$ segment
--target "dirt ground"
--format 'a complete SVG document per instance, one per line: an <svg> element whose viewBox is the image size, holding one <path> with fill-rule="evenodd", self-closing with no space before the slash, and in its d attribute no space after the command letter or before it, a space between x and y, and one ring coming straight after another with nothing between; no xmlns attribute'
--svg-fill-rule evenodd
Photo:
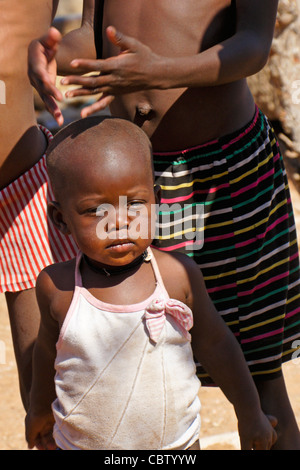
<svg viewBox="0 0 300 470"><path fill-rule="evenodd" d="M6 306L4 296L0 294L0 450L26 450L27 448L24 436L24 413L20 398L18 384L17 371L13 351L9 324ZM236 432L236 422L234 413L232 407L227 401L219 389L202 388L200 392L200 397L202 404L202 420L201 445L203 449L212 450L231 450L238 449L238 440ZM284 366L286 381L291 401L300 426L300 361L298 365L290 363Z"/></svg>

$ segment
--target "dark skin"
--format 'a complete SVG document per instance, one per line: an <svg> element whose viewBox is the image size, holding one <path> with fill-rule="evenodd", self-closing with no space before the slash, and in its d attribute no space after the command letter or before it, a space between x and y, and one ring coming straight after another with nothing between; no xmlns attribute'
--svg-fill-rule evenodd
<svg viewBox="0 0 300 470"><path fill-rule="evenodd" d="M66 76L64 82L81 88L77 91L66 92L68 96L88 96L103 93L101 97L82 111L82 118L109 105L113 115L135 122L146 132L152 143L154 151L177 151L198 145L240 129L252 119L254 112L254 101L246 82L246 78L262 69L267 60L272 41L278 4L278 0L191 0L187 2L163 0L136 0L128 2L117 0L84 0L85 25L80 34L73 31L71 48L69 34L63 39L53 27L42 39L32 42L29 52L29 73L32 83L45 99L46 105L59 124L63 124L63 117L56 102L63 98L55 86L55 75L49 73L58 67L60 73ZM286 392L284 377L273 380L260 380L257 386L265 409L278 418L278 434L277 449L300 449L300 436L298 426ZM85 72L94 72L92 77L81 77ZM92 37L97 45L90 47ZM49 55L49 60L45 60L45 53Z"/></svg>
<svg viewBox="0 0 300 470"><path fill-rule="evenodd" d="M58 0L27 0L23 2L16 0L2 0L0 8L0 42L1 46L0 59L0 79L5 82L6 104L0 104L0 189L4 188L33 166L41 157L45 151L47 144L44 134L38 128L34 109L33 90L27 75L27 65L28 45L35 38L46 33L55 14ZM18 369L21 396L24 407L28 408L28 398L31 382L31 360L33 344L38 330L39 312L34 288L17 292L6 292L5 296L9 314L15 356Z"/></svg>
<svg viewBox="0 0 300 470"><path fill-rule="evenodd" d="M153 187L150 147L143 133L139 130L140 139L125 131L131 124L121 120L112 130L110 119L97 127L98 133L85 132L61 149L63 160L68 161L64 150L68 149L73 164L71 173L67 169L72 166L59 161L59 175L63 173L64 187L54 182L57 201L50 204L50 214L55 224L63 231L72 233L79 247L95 266L118 268L135 260L151 244L151 229L145 238L118 240L101 240L96 234L96 228L103 215L97 216L97 207L105 202L115 207L117 216L114 222L108 222L107 232L115 231L119 235L126 226L127 230L136 216L135 210L143 205L150 223L152 204L158 203L158 188ZM239 424L242 449L269 449L276 439L276 434L267 418L261 410L257 392L237 342L215 309L207 293L201 272L196 264L182 253L172 255L155 250L155 257L170 297L184 302L194 311L193 350L211 373L235 408ZM37 284L37 296L41 312L41 324L34 355L34 374L30 409L26 419L26 434L29 447L55 449L51 434L53 423L51 404L55 398L54 377L55 346L74 293L74 260L67 262L50 266L41 272ZM107 303L122 304L134 304L148 298L155 290L155 277L150 263L144 263L128 273L120 273L110 277L95 273L84 260L81 266L83 284L93 296ZM127 213L123 213L119 204L120 197L127 197ZM100 149L97 159L90 151L91 147ZM93 135L97 140L95 147L90 143ZM276 426L276 419L270 418L272 424ZM72 186L73 192L67 191Z"/></svg>
<svg viewBox="0 0 300 470"><path fill-rule="evenodd" d="M135 0L129 3L117 0L106 2L89 0L84 3L92 14L92 4L96 6L95 22L96 26L95 34L98 39L103 34L103 59L97 61L95 48L84 50L82 37L78 37L78 42L73 41L73 50L67 63L64 42L68 40L67 35L62 44L64 64L60 73L101 72L101 76L85 77L74 75L65 78L65 83L80 85L85 88L77 92L69 92L69 96L86 95L103 92L102 98L82 112L83 117L105 107L109 104L113 115L131 120L141 126L150 138L155 151L174 151L194 146L238 129L251 120L254 113L254 102L245 79L262 68L267 59L273 35L277 6L277 1L217 0L193 0L186 3L176 0L172 4L167 0L157 0L150 3L143 0ZM59 35L53 29L43 39L32 44L29 56L31 81L41 93L61 100L61 95L56 89L47 72L47 68L54 65L55 54L49 64L40 61L42 50L53 50L53 44L59 45ZM61 125L63 117L52 99L50 110ZM94 21L86 19L86 37L93 33L92 27L88 28ZM76 54L75 44L78 44L80 56ZM57 57L60 70L60 48ZM73 60L72 65L68 71L67 64Z"/></svg>
<svg viewBox="0 0 300 470"><path fill-rule="evenodd" d="M35 0L20 3L16 0L3 0L1 4L0 27L0 41L1 47L0 62L1 78L6 84L6 105L0 105L0 137L1 141L0 156L0 188L4 188L32 166L40 159L46 148L46 142L43 133L38 130L33 101L33 91L27 75L27 64L28 46L32 40L38 36L46 33L55 14L58 1L46 0L39 2Z"/></svg>

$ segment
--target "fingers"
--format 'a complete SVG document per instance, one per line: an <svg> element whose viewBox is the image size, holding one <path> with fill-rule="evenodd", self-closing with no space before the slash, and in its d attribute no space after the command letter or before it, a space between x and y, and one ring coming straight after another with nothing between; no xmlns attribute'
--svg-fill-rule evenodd
<svg viewBox="0 0 300 470"><path fill-rule="evenodd" d="M63 117L55 101L63 101L63 94L55 87L56 69L56 63L54 59L62 37L58 30L52 27L43 37L38 40L32 41L28 50L28 75L32 86L37 90L43 101L47 110L51 113L60 126L63 122Z"/></svg>
<svg viewBox="0 0 300 470"><path fill-rule="evenodd" d="M277 428L276 427L278 423L278 422L277 418L271 415L266 415L271 424L273 428Z"/></svg>
<svg viewBox="0 0 300 470"><path fill-rule="evenodd" d="M253 441L248 439L242 439L242 437L240 441L241 445L241 450L270 450L276 442L277 440L277 434L276 432L273 428L269 436L260 439L258 438Z"/></svg>
<svg viewBox="0 0 300 470"><path fill-rule="evenodd" d="M274 428L277 426L278 422L277 418L271 415L265 415L265 419L262 423L263 425L259 433L255 437L251 437L251 434L247 431L244 435L244 433L240 434L241 450L269 450L273 447L277 440L277 434Z"/></svg>
<svg viewBox="0 0 300 470"><path fill-rule="evenodd" d="M247 441L242 441L241 439L240 443L241 445L241 450L252 450L252 445Z"/></svg>
<svg viewBox="0 0 300 470"><path fill-rule="evenodd" d="M70 65L75 69L79 69L83 71L82 73L98 72L107 73L112 72L116 65L116 58L112 57L105 60L96 59L98 60L84 59L78 58L71 61ZM78 74L75 76L71 76L73 78L80 76ZM69 80L70 76L69 76L64 78Z"/></svg>
<svg viewBox="0 0 300 470"><path fill-rule="evenodd" d="M65 97L71 98L81 96L93 95L101 93L110 93L112 90L112 84L113 80L110 75L102 75L104 76L96 75L90 76L70 76L66 77L61 80L61 84L66 85L78 85L82 87L66 91Z"/></svg>
<svg viewBox="0 0 300 470"><path fill-rule="evenodd" d="M41 95L41 97L44 103L47 110L53 117L59 126L63 125L64 121L63 115L55 100L52 96L46 95Z"/></svg>
<svg viewBox="0 0 300 470"><path fill-rule="evenodd" d="M27 431L26 429L26 438L28 449L33 449L35 446L35 440L33 435L28 432Z"/></svg>
<svg viewBox="0 0 300 470"><path fill-rule="evenodd" d="M278 437L276 432L273 428L272 441L272 443L270 448L272 448L276 442Z"/></svg>
<svg viewBox="0 0 300 470"><path fill-rule="evenodd" d="M53 435L49 433L48 435L44 436L38 437L32 445L27 444L29 449L33 449L34 447L38 450L56 450L57 446L52 436Z"/></svg>
<svg viewBox="0 0 300 470"><path fill-rule="evenodd" d="M60 32L54 27L50 27L46 34L40 38L40 42L46 47L51 49L51 48L55 47L61 42L62 38L62 36Z"/></svg>
<svg viewBox="0 0 300 470"><path fill-rule="evenodd" d="M246 439L245 440L241 440L241 450L270 450L272 446L272 444L273 443L262 440L259 439L254 441Z"/></svg>
<svg viewBox="0 0 300 470"><path fill-rule="evenodd" d="M61 80L61 84L64 85L79 85L91 88L94 88L98 86L100 80L99 75L87 76L80 76L74 75L66 77L65 77ZM103 79L106 80L108 79Z"/></svg>
<svg viewBox="0 0 300 470"><path fill-rule="evenodd" d="M57 446L53 437L53 428L54 420L52 415L48 415L39 417L28 414L25 419L25 435L29 450L35 447L40 450L55 450Z"/></svg>
<svg viewBox="0 0 300 470"><path fill-rule="evenodd" d="M114 96L110 95L103 95L100 99L91 105L84 108L81 112L81 117L84 118L89 116L95 113L103 110L111 104L114 99Z"/></svg>
<svg viewBox="0 0 300 470"><path fill-rule="evenodd" d="M62 35L61 34L56 28L52 27L51 27L45 35L40 38L40 42L43 46L45 48L45 52L47 56L48 60L51 60L54 56L57 51L57 50L62 39Z"/></svg>
<svg viewBox="0 0 300 470"><path fill-rule="evenodd" d="M31 42L28 49L28 56L29 72L33 71L34 72L38 71L42 64L45 66L47 62L50 62L54 57L56 53L62 38L61 34L55 28L51 27L47 33L39 39L37 39Z"/></svg>
<svg viewBox="0 0 300 470"><path fill-rule="evenodd" d="M277 434L275 430L275 429L278 424L278 419L275 417L271 415L266 415L269 421L272 426L273 430L272 436L272 440L271 447L276 443L277 439Z"/></svg>
<svg viewBox="0 0 300 470"><path fill-rule="evenodd" d="M106 32L107 37L111 43L120 48L123 52L125 51L136 52L138 48L139 43L140 42L135 39L131 37L127 36L116 30L116 28L112 26L108 26L110 27L107 27Z"/></svg>
<svg viewBox="0 0 300 470"><path fill-rule="evenodd" d="M37 90L41 97L45 95L50 95L54 97L57 101L62 101L63 97L62 93L56 88L55 84L52 83L53 80L51 76L44 65L45 64L37 64L29 70L29 73L28 73L31 85Z"/></svg>
<svg viewBox="0 0 300 470"><path fill-rule="evenodd" d="M39 436L35 443L35 447L39 450L56 450L57 446L53 438L52 432L50 432L46 434L45 435Z"/></svg>
<svg viewBox="0 0 300 470"><path fill-rule="evenodd" d="M259 440L254 442L253 447L252 445L252 450L271 450L277 439L277 435L275 431L273 431L273 435L272 435L271 439L270 439L266 441Z"/></svg>
<svg viewBox="0 0 300 470"><path fill-rule="evenodd" d="M121 49L121 52L128 52L135 53L144 45L134 38L127 36L116 30L113 26L109 26L106 30L107 37L112 43ZM114 56L104 60L75 59L71 62L71 66L75 68L82 68L87 72L92 71L107 72L111 71L110 65L114 64Z"/></svg>
<svg viewBox="0 0 300 470"><path fill-rule="evenodd" d="M43 99L43 97L48 95L52 96L55 100L61 101L63 100L63 96L60 90L52 83L52 79L47 70L45 70L42 66L37 68L36 67L34 79L32 84L37 90L41 96Z"/></svg>

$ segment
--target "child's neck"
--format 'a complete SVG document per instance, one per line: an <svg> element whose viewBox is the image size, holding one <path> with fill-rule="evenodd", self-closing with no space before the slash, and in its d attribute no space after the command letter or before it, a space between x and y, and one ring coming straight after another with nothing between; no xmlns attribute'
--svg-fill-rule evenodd
<svg viewBox="0 0 300 470"><path fill-rule="evenodd" d="M147 257L147 249L146 251L133 261L127 265L115 267L103 267L94 265L90 259L85 255L83 255L83 257L86 263L89 267L90 269L99 274L101 274L107 277L109 277L115 275L120 275L126 272L128 272L138 267L143 264L143 263Z"/></svg>

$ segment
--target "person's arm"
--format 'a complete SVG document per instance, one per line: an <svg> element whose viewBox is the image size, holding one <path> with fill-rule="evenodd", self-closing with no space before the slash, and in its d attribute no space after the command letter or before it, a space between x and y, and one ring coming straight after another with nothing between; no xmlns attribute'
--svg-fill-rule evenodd
<svg viewBox="0 0 300 470"><path fill-rule="evenodd" d="M232 404L236 413L242 450L258 449L269 450L276 441L276 433L273 428L277 422L275 417L266 417L261 409L259 396L238 342L215 308L206 290L202 274L198 266L189 260L188 272L191 288L187 303L193 309L194 319L194 326L191 331L193 352L195 356Z"/></svg>
<svg viewBox="0 0 300 470"><path fill-rule="evenodd" d="M29 449L36 447L41 450L54 450L56 447L52 434L54 421L51 406L56 397L54 380L55 372L54 366L56 354L56 344L59 334L59 325L52 316L51 311L51 298L54 294L54 289L53 284L46 272L42 271L38 278L36 288L37 297L41 314L41 318L39 331L33 354L33 377L30 398L30 406L25 420L26 432L26 438Z"/></svg>
<svg viewBox="0 0 300 470"><path fill-rule="evenodd" d="M121 55L103 60L91 60L77 59L72 62L73 67L83 69L87 72L94 71L100 72L100 76L86 77L72 76L64 78L64 83L81 85L82 89L69 92L69 97L100 93L104 93L104 98L84 111L84 116L102 109L113 100L115 95L149 89L167 89L174 88L216 86L232 82L249 76L259 71L266 63L273 37L278 4L278 0L236 0L236 31L233 36L218 44L196 55L175 58L163 57L155 53L141 42L118 31L112 26L108 27L106 32L109 40L120 48Z"/></svg>
<svg viewBox="0 0 300 470"><path fill-rule="evenodd" d="M56 102L63 99L62 93L56 87L56 83L57 73L62 75L74 71L69 65L74 57L96 58L96 51L94 43L94 36L93 27L95 3L96 0L84 0L81 27L69 33L62 37L59 31L53 27L50 28L46 35L31 42L28 49L28 75L32 86L36 89L44 103L46 108L53 116L59 125L63 125L63 116ZM53 3L53 15L54 17L58 1ZM78 69L78 73L84 73L84 70Z"/></svg>
<svg viewBox="0 0 300 470"><path fill-rule="evenodd" d="M59 0L53 0L52 7L52 20L53 20L56 14L59 3Z"/></svg>
<svg viewBox="0 0 300 470"><path fill-rule="evenodd" d="M94 26L95 4L95 0L84 0L81 26L63 36L56 54L57 70L58 75L66 75L75 71L70 65L71 61L77 57L81 57L87 59L96 58L96 51L94 39ZM79 68L78 73L82 72Z"/></svg>

